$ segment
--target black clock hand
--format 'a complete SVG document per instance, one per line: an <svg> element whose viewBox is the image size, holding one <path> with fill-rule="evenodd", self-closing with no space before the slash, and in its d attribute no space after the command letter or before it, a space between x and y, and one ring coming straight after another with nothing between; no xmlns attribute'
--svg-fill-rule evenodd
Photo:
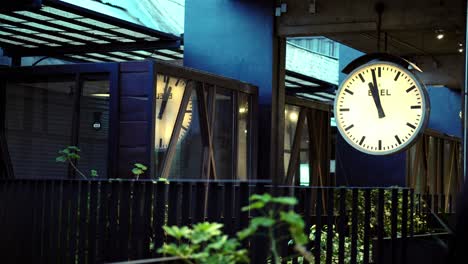
<svg viewBox="0 0 468 264"><path fill-rule="evenodd" d="M372 83L368 83L369 87L372 94L373 99L378 111L378 115L380 119L381 118L385 117L385 114L382 107L379 95L379 92L376 86L375 87Z"/></svg>
<svg viewBox="0 0 468 264"><path fill-rule="evenodd" d="M165 89L165 91L163 95L162 101L159 113L158 114L158 119L162 119L163 114L167 105L168 100L172 90L172 87L167 88L169 89Z"/></svg>

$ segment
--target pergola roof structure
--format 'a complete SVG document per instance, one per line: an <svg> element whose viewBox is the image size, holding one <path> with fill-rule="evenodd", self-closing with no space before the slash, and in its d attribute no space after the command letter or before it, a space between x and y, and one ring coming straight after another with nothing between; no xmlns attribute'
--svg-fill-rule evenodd
<svg viewBox="0 0 468 264"><path fill-rule="evenodd" d="M0 13L0 45L8 56L15 57L41 56L62 59L74 62L113 62L151 59L168 60L182 60L184 53L182 44L183 40L179 37L149 28L61 1L51 0L43 0L42 8L38 10L9 11ZM285 86L287 94L312 100L329 103L334 101L336 86L318 79L292 71L286 70Z"/></svg>
<svg viewBox="0 0 468 264"><path fill-rule="evenodd" d="M72 61L92 62L111 61L125 61L149 59L172 60L182 59L182 41L180 37L145 27L64 2L51 0L43 0L42 9L7 12L0 13L0 45L8 56L15 57L38 56L47 56Z"/></svg>
<svg viewBox="0 0 468 264"><path fill-rule="evenodd" d="M288 70L286 70L285 83L286 94L307 99L312 100L328 103L333 103L337 86L319 79Z"/></svg>

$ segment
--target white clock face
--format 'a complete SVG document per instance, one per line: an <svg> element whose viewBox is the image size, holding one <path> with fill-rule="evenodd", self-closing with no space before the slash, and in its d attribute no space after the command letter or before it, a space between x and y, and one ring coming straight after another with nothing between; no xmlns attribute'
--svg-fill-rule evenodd
<svg viewBox="0 0 468 264"><path fill-rule="evenodd" d="M181 104L182 99L187 83L187 81L183 79L160 74L158 74L157 78L155 98L156 99L155 116L155 149L158 151L167 149ZM190 127L192 115L192 101L190 100L187 106L187 109L184 109L184 116L179 136L179 140L183 138L189 129Z"/></svg>
<svg viewBox="0 0 468 264"><path fill-rule="evenodd" d="M412 73L402 67L392 63L384 62L377 62L364 65L353 71L342 83L335 99L334 112L338 129L347 142L357 149L368 154L383 155L394 153L409 147L424 128L429 112L429 104L425 89Z"/></svg>

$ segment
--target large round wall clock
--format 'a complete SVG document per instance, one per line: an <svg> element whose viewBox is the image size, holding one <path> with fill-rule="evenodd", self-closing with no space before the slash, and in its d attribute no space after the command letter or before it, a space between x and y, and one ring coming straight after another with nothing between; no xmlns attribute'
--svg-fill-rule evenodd
<svg viewBox="0 0 468 264"><path fill-rule="evenodd" d="M335 99L334 108L335 118L339 132L350 145L362 152L374 155L385 155L395 153L408 148L425 128L429 114L429 101L425 87L410 71L400 65L384 61L365 63L350 73L340 86Z"/></svg>
<svg viewBox="0 0 468 264"><path fill-rule="evenodd" d="M187 80L166 75L158 74L157 78L155 98L156 99L155 116L155 151L163 151L167 149L181 104L185 89L187 84ZM182 110L184 112L184 116L179 136L179 141L183 138L189 129L191 123L192 113L192 103L190 99L187 108Z"/></svg>

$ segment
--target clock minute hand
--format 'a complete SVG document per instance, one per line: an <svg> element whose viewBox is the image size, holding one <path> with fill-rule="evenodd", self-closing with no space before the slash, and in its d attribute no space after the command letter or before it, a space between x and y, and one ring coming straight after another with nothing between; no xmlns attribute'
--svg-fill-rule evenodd
<svg viewBox="0 0 468 264"><path fill-rule="evenodd" d="M375 86L371 83L367 84L369 85L370 91L371 91L374 102L377 108L379 118L381 118L385 117L385 114L382 107L379 95L379 92L376 86Z"/></svg>
<svg viewBox="0 0 468 264"><path fill-rule="evenodd" d="M168 100L171 93L172 87L169 86L167 90L164 92L161 105L160 110L158 114L158 119L162 119L163 114L167 105Z"/></svg>

